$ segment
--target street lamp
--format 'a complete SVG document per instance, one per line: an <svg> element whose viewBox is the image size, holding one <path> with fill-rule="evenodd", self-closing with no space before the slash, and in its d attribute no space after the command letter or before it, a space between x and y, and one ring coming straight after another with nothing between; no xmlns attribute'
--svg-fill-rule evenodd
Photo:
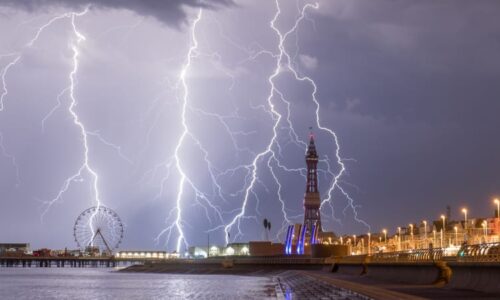
<svg viewBox="0 0 500 300"><path fill-rule="evenodd" d="M353 243L354 241L353 247L356 248L357 248L356 237L356 235L353 235Z"/></svg>
<svg viewBox="0 0 500 300"><path fill-rule="evenodd" d="M455 236L455 244L458 245L458 227L456 226L454 226Z"/></svg>
<svg viewBox="0 0 500 300"><path fill-rule="evenodd" d="M488 234L487 230L488 230L487 226L487 222L486 220L482 222L482 226L484 231L485 241L486 242L487 242L487 238Z"/></svg>
<svg viewBox="0 0 500 300"><path fill-rule="evenodd" d="M497 206L497 218L500 218L500 201L497 197L495 200L494 198L494 202Z"/></svg>
<svg viewBox="0 0 500 300"><path fill-rule="evenodd" d="M443 229L444 229L446 225L445 221L446 219L445 215L441 215L441 219L443 220Z"/></svg>
<svg viewBox="0 0 500 300"><path fill-rule="evenodd" d="M387 244L387 230L385 229L383 229L384 237L384 243Z"/></svg>
<svg viewBox="0 0 500 300"><path fill-rule="evenodd" d="M433 229L433 243L435 246L436 242L436 231L437 230Z"/></svg>
<svg viewBox="0 0 500 300"><path fill-rule="evenodd" d="M413 237L413 224L409 224L410 230L411 241L410 245L410 249L414 249L415 247Z"/></svg>
<svg viewBox="0 0 500 300"><path fill-rule="evenodd" d="M466 208L464 208L463 207L462 212L464 215L464 223L465 221L464 229L467 230L467 212L468 212Z"/></svg>
<svg viewBox="0 0 500 300"><path fill-rule="evenodd" d="M399 227L397 228L398 232L398 250L401 251L401 227Z"/></svg>
<svg viewBox="0 0 500 300"><path fill-rule="evenodd" d="M371 234L372 233L368 232L368 255L371 255Z"/></svg>
<svg viewBox="0 0 500 300"><path fill-rule="evenodd" d="M425 220L423 220L424 228L424 238L426 244L427 242L427 221Z"/></svg>
<svg viewBox="0 0 500 300"><path fill-rule="evenodd" d="M444 242L443 244L444 237L445 223L445 219L446 219L445 215L441 215L441 219L443 220L443 227L441 231L441 248L443 248Z"/></svg>

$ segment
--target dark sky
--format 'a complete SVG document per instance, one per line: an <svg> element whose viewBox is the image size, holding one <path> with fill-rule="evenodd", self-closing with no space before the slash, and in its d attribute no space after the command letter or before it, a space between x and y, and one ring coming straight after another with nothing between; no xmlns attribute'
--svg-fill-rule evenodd
<svg viewBox="0 0 500 300"><path fill-rule="evenodd" d="M467 206L471 216L493 215L492 199L500 193L500 118L500 3L496 1L324 0L318 10L308 9L306 18L284 44L301 76L310 76L316 82L321 125L336 131L346 169L339 184L354 200L359 218L370 224L372 232L439 217L450 204L453 217L459 218L460 207ZM190 27L200 7L199 1L95 1L88 13L75 19L76 28L87 38L79 44L79 66L74 96L78 103L75 109L89 136L89 164L99 175L99 188L102 203L118 212L125 226L124 248L175 248L178 232L154 238L174 221L180 175L173 156L182 131L182 87L176 86L191 42ZM80 212L95 204L90 174L83 175L40 217L67 178L79 170L83 160L82 138L68 111L70 101L67 92L60 97L61 105L42 125L42 121L57 103L57 95L68 86L75 38L69 17L48 25L31 48L25 46L35 35L38 28L56 16L72 10L82 11L87 1L25 1L0 1L0 65L8 90L0 116L4 155L0 159L0 241L29 241L36 247L74 247L72 225ZM190 94L186 120L191 134L181 146L179 160L186 175L211 204L198 196L188 184L182 196L182 225L188 244L205 244L208 229L219 228L211 233L211 241L224 243L224 227L238 214L251 178L251 161L269 145L274 123L267 100L271 88L268 79L275 69L278 39L270 24L277 10L274 1L202 1L203 15L195 31L199 47L185 78ZM329 159L334 174L341 170L335 160L336 147L330 134L317 128L311 84L295 80L285 69L273 82L290 104L290 120L301 140L306 140L313 125L320 156ZM273 222L272 235L277 235L284 219L277 193L279 188L267 166L269 155L258 161L257 181L249 196L241 226L243 236L237 236L236 226L231 229L231 237L240 241L263 238L262 220L265 216ZM342 233L365 233L370 229L355 220L349 200L336 189L332 193L333 216L329 205L323 206L324 229ZM281 184L285 210L291 221L300 222L305 181L298 172L285 172L272 159L270 164ZM286 120L280 120L277 142L272 148L281 164L291 169L304 167L304 149L292 142ZM276 27L283 32L291 28L305 2L283 1ZM327 198L332 175L320 171L322 198ZM275 92L271 100L279 112L285 115L287 108ZM222 192L213 186L209 169L215 175ZM249 58L264 50L269 51L253 59ZM17 56L19 61L4 72ZM20 172L17 179L13 156Z"/></svg>

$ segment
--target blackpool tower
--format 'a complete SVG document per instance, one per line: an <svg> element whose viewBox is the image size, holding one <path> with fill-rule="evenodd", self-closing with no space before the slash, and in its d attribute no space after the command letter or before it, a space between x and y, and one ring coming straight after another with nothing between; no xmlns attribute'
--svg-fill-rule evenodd
<svg viewBox="0 0 500 300"><path fill-rule="evenodd" d="M311 132L310 136L310 140L306 155L307 173L307 178L305 195L304 200L304 220L303 225L305 232L305 236L310 238L314 241L316 236L322 230L321 226L320 205L321 204L320 195L318 189L318 180L317 171L318 157L313 134Z"/></svg>
<svg viewBox="0 0 500 300"><path fill-rule="evenodd" d="M304 205L304 220L303 224L289 225L285 241L285 254L302 254L310 253L311 247L315 244L321 243L321 238L326 234L322 231L320 209L321 202L318 187L318 180L317 171L318 157L313 134L311 132L310 137L310 141L307 150L305 159L306 159L307 172L306 187L303 205Z"/></svg>

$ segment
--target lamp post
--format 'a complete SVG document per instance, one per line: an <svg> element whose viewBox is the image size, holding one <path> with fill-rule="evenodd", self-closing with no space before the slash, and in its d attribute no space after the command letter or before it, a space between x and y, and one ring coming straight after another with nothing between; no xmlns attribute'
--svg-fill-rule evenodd
<svg viewBox="0 0 500 300"><path fill-rule="evenodd" d="M500 218L500 201L497 197L495 200L494 198L494 202L497 206L497 211L495 212L497 212L496 216L497 214L497 219Z"/></svg>
<svg viewBox="0 0 500 300"><path fill-rule="evenodd" d="M456 226L454 226L455 236L455 245L458 245L458 227Z"/></svg>
<svg viewBox="0 0 500 300"><path fill-rule="evenodd" d="M445 226L446 222L445 224L446 217L443 215L441 215L441 219L443 220L443 227L441 231L441 248L445 247L444 246L444 234Z"/></svg>
<svg viewBox="0 0 500 300"><path fill-rule="evenodd" d="M413 232L413 224L409 224L410 230L411 242L411 244L410 248L416 248L414 247Z"/></svg>
<svg viewBox="0 0 500 300"><path fill-rule="evenodd" d="M383 229L384 237L384 242L387 246L387 230L385 229Z"/></svg>
<svg viewBox="0 0 500 300"><path fill-rule="evenodd" d="M425 220L423 220L424 228L424 239L426 242L427 238L427 221Z"/></svg>
<svg viewBox="0 0 500 300"><path fill-rule="evenodd" d="M403 250L401 248L401 227L399 227L397 228L398 232L398 249L399 251Z"/></svg>
<svg viewBox="0 0 500 300"><path fill-rule="evenodd" d="M357 247L356 239L356 235L353 235L353 248L356 249ZM354 251L357 253L357 250Z"/></svg>
<svg viewBox="0 0 500 300"><path fill-rule="evenodd" d="M372 233L368 232L368 255L371 255L371 234Z"/></svg>
<svg viewBox="0 0 500 300"><path fill-rule="evenodd" d="M433 229L433 243L435 246L436 242L436 231L437 230Z"/></svg>
<svg viewBox="0 0 500 300"><path fill-rule="evenodd" d="M463 207L462 212L464 215L464 230L467 231L467 212L468 212L466 208L464 208Z"/></svg>
<svg viewBox="0 0 500 300"><path fill-rule="evenodd" d="M484 231L484 234L485 242L487 242L488 233L487 232L488 228L487 227L487 222L486 220L482 222L482 226Z"/></svg>

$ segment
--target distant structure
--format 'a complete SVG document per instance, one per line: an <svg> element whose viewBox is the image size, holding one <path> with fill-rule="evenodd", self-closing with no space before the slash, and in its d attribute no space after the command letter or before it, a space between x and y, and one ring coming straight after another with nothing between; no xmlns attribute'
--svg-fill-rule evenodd
<svg viewBox="0 0 500 300"><path fill-rule="evenodd" d="M311 132L308 146L305 158L307 167L306 188L304 198L304 220L303 224L299 224L289 225L285 240L285 254L289 255L292 254L311 254L311 245L321 244L323 239L331 240L334 235L332 232L323 232L321 222L321 216L320 212L321 200L318 185L318 177L317 173L318 157L314 137Z"/></svg>

